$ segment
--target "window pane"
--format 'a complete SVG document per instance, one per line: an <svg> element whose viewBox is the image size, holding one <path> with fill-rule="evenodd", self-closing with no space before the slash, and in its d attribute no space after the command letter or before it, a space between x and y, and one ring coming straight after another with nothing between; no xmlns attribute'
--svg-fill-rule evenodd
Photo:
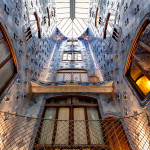
<svg viewBox="0 0 150 150"><path fill-rule="evenodd" d="M146 44L146 45L150 47L150 41L149 43L150 39L150 22L146 27L139 40Z"/></svg>
<svg viewBox="0 0 150 150"><path fill-rule="evenodd" d="M101 124L100 124L98 112L96 108L87 108L88 121L89 120L99 120L97 121L91 121L87 122L89 123L89 129L91 141L91 144L104 144L102 133Z"/></svg>
<svg viewBox="0 0 150 150"><path fill-rule="evenodd" d="M136 83L141 90L144 94L145 95L147 95L150 91L150 80L145 76L142 77L136 81Z"/></svg>
<svg viewBox="0 0 150 150"><path fill-rule="evenodd" d="M87 144L87 139L86 128L85 121L81 121L86 119L85 118L84 108L74 108L74 120L77 120L75 121L74 122L74 144Z"/></svg>
<svg viewBox="0 0 150 150"><path fill-rule="evenodd" d="M72 53L71 55L69 52L68 56L68 60L71 60Z"/></svg>
<svg viewBox="0 0 150 150"><path fill-rule="evenodd" d="M146 50L146 49L139 45L137 45L135 52L133 56L133 57L140 65L145 71L148 71L146 72L150 74L150 52Z"/></svg>
<svg viewBox="0 0 150 150"><path fill-rule="evenodd" d="M135 82L142 74L143 76L143 74L137 66L132 63L131 62L130 75Z"/></svg>
<svg viewBox="0 0 150 150"><path fill-rule="evenodd" d="M81 55L82 54L78 54L78 60L82 60Z"/></svg>
<svg viewBox="0 0 150 150"><path fill-rule="evenodd" d="M3 39L4 37L2 32L0 30L0 39Z"/></svg>
<svg viewBox="0 0 150 150"><path fill-rule="evenodd" d="M68 144L69 132L69 120L68 122L69 118L69 108L59 108L58 116L57 129L56 135L55 144ZM65 121L66 119L68 121ZM59 121L60 119L61 121ZM63 119L64 121L62 121Z"/></svg>
<svg viewBox="0 0 150 150"><path fill-rule="evenodd" d="M65 81L71 81L71 73L64 73L64 77L65 75L64 80Z"/></svg>
<svg viewBox="0 0 150 150"><path fill-rule="evenodd" d="M64 54L63 56L63 60L67 60L67 54Z"/></svg>
<svg viewBox="0 0 150 150"><path fill-rule="evenodd" d="M42 128L41 130L39 144L52 144L52 138L54 126L54 122L53 120L55 119L56 113L56 108L46 108L46 110L44 118L48 119L52 119L50 120L44 120L42 124Z"/></svg>
<svg viewBox="0 0 150 150"><path fill-rule="evenodd" d="M87 73L82 73L81 76L81 81L84 82L88 82L88 77Z"/></svg>
<svg viewBox="0 0 150 150"><path fill-rule="evenodd" d="M73 81L80 81L80 74L78 73L73 73Z"/></svg>
<svg viewBox="0 0 150 150"><path fill-rule="evenodd" d="M63 73L57 73L57 75L56 82L63 81Z"/></svg>
<svg viewBox="0 0 150 150"><path fill-rule="evenodd" d="M5 85L6 82L9 81L12 76L13 76L14 72L14 65L12 60L9 60L0 70L0 88L4 87L2 86Z"/></svg>
<svg viewBox="0 0 150 150"><path fill-rule="evenodd" d="M0 44L0 65L10 54L10 52L6 42L5 40L4 42Z"/></svg>

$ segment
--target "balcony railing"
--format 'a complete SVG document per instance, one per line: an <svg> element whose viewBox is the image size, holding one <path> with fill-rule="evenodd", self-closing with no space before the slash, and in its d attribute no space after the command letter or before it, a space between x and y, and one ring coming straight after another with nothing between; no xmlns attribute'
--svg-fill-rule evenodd
<svg viewBox="0 0 150 150"><path fill-rule="evenodd" d="M62 83L67 84L65 83L74 84L91 83L95 84L100 83L104 83L106 81L110 81L111 79L111 78L108 74L107 76L105 75L104 77L102 70L98 69L89 70L71 69L63 69L59 70L47 69L40 69L39 73L36 73L34 76L33 80L34 80L45 83Z"/></svg>
<svg viewBox="0 0 150 150"><path fill-rule="evenodd" d="M10 150L14 149L18 150L33 149L33 147L36 149L47 149L58 150L63 149L94 150L98 150L102 149L109 150L150 150L150 142L149 144L150 138L150 118L144 113L129 117L121 118L120 119L110 118L102 120L55 120L36 118L17 115L16 114L4 113L0 112L0 149L5 150Z"/></svg>

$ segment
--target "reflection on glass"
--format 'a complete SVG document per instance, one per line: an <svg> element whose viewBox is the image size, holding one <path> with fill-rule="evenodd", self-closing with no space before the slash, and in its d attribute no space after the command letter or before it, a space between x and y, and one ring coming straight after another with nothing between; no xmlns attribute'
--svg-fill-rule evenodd
<svg viewBox="0 0 150 150"><path fill-rule="evenodd" d="M147 95L150 91L150 80L145 76L144 76L140 78L136 81L136 83L141 90L144 94L145 95Z"/></svg>

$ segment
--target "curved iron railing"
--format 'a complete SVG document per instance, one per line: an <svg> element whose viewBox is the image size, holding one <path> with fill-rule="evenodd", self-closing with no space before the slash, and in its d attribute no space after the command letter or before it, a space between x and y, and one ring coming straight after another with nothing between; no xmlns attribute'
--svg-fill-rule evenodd
<svg viewBox="0 0 150 150"><path fill-rule="evenodd" d="M11 149L22 150L35 149L53 149L51 150L60 149L76 149L95 150L99 149L112 150L150 150L150 122L149 118L146 113L142 113L134 116L117 119L113 118L110 118L102 120L53 120L41 118L36 118L7 113L0 112L0 149L3 150L13 150Z"/></svg>

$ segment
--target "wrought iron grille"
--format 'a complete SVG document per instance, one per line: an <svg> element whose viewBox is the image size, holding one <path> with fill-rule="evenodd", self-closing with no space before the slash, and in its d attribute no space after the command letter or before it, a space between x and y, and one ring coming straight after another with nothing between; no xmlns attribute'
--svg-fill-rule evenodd
<svg viewBox="0 0 150 150"><path fill-rule="evenodd" d="M24 150L33 149L44 150L48 149L53 150L62 150L67 149L74 150L72 149L83 150L132 150L150 150L150 126L149 117L144 113L134 116L117 119L113 118L110 118L102 120L54 120L37 118L22 116L14 114L0 112L0 150Z"/></svg>

